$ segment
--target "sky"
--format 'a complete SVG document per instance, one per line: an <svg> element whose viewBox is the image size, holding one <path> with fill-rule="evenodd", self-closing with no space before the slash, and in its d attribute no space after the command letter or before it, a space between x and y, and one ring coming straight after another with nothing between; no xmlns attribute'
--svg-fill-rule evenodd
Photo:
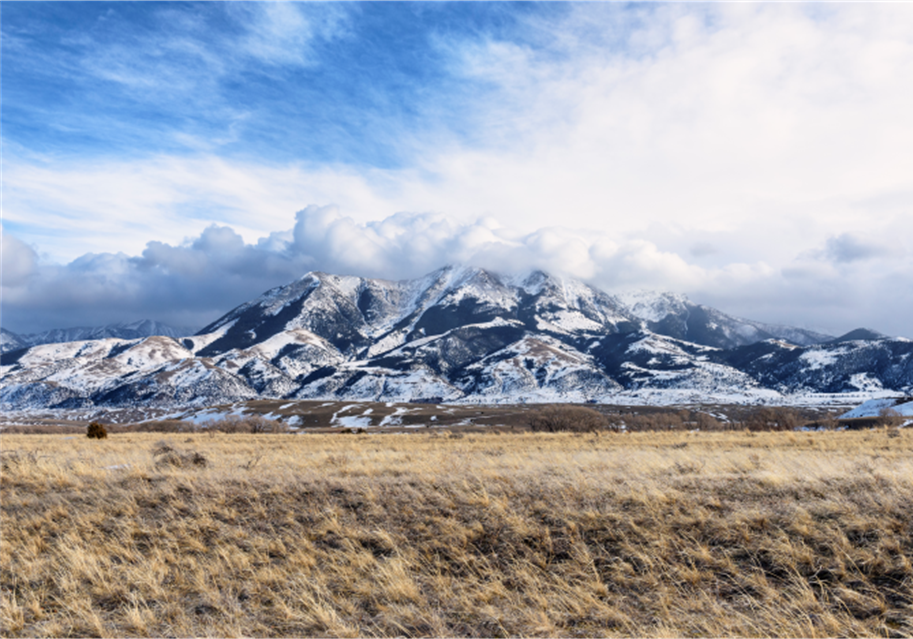
<svg viewBox="0 0 913 639"><path fill-rule="evenodd" d="M417 277L452 262L508 273L537 269L583 280L608 292L635 289L677 292L736 316L841 334L857 327L913 337L913 3L472 3L2 2L2 327L20 333L148 318L197 329L238 305L312 270L393 279Z"/></svg>

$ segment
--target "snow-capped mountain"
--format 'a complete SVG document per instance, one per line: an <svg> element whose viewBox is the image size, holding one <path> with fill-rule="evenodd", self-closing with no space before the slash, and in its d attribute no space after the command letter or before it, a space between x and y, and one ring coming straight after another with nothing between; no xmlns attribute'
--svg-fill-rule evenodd
<svg viewBox="0 0 913 639"><path fill-rule="evenodd" d="M888 336L873 330L865 328L857 328L839 337L827 341L837 343L855 341L875 341L887 338Z"/></svg>
<svg viewBox="0 0 913 639"><path fill-rule="evenodd" d="M653 332L700 344L722 348L731 348L750 344L769 339L778 339L802 346L821 343L831 340L832 336L804 329L735 318L710 307L693 303L682 295L670 293L640 292L625 292L617 296L631 314L645 322L647 328Z"/></svg>
<svg viewBox="0 0 913 639"><path fill-rule="evenodd" d="M304 329L325 339L341 352L353 357L375 357L409 343L465 327L492 323L537 332L560 335L603 334L636 328L636 324L613 297L577 281L554 278L538 271L516 281L480 269L447 267L418 280L396 282L312 273L289 285L273 289L249 303L242 305L200 331L200 335L220 334L200 352L205 356L251 346L284 331Z"/></svg>
<svg viewBox="0 0 913 639"><path fill-rule="evenodd" d="M3 353L27 347L28 345L20 336L12 332L2 328L0 328L0 353Z"/></svg>
<svg viewBox="0 0 913 639"><path fill-rule="evenodd" d="M76 327L61 329L54 329L43 332L28 334L16 334L0 328L0 353L5 353L25 347L46 344L114 338L125 339L134 339L158 335L176 338L194 333L195 329L177 328L152 320L141 320L133 322L112 324L94 327Z"/></svg>
<svg viewBox="0 0 913 639"><path fill-rule="evenodd" d="M0 405L12 409L38 407L140 406L161 407L214 404L259 397L368 399L388 401L606 401L630 393L667 393L691 401L780 399L784 393L909 391L913 386L913 341L898 339L828 341L831 337L741 320L668 294L614 296L575 280L557 278L541 272L509 278L476 268L447 267L419 279L397 282L315 273L262 294L189 337L106 338L93 340L39 345L5 354L0 367Z"/></svg>

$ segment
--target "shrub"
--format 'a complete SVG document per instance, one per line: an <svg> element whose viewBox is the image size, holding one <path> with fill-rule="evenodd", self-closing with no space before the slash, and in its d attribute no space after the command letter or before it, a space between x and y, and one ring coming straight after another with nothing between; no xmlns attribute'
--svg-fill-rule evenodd
<svg viewBox="0 0 913 639"><path fill-rule="evenodd" d="M211 432L234 433L285 433L289 431L288 425L278 420L270 420L260 415L229 415L220 419L203 423L203 429Z"/></svg>
<svg viewBox="0 0 913 639"><path fill-rule="evenodd" d="M781 407L761 407L748 416L746 423L749 430L754 431L777 431L794 430L800 425L800 418L797 412L793 409Z"/></svg>
<svg viewBox="0 0 913 639"><path fill-rule="evenodd" d="M894 407L885 407L878 413L881 420L881 424L886 427L899 426L904 422L902 415Z"/></svg>
<svg viewBox="0 0 913 639"><path fill-rule="evenodd" d="M101 439L107 438L107 431L105 427L101 423L97 422L93 422L88 425L87 434L88 438L92 438Z"/></svg>
<svg viewBox="0 0 913 639"><path fill-rule="evenodd" d="M703 431L716 431L725 429L725 425L718 420L715 416L702 412L696 412L695 417L696 427Z"/></svg>
<svg viewBox="0 0 913 639"><path fill-rule="evenodd" d="M79 435L86 432L86 428L82 426L77 426L50 424L30 424L26 425L18 425L4 426L0 427L0 433L4 434L40 434L63 435Z"/></svg>
<svg viewBox="0 0 913 639"><path fill-rule="evenodd" d="M535 413L530 420L529 425L532 431L547 432L559 432L563 431L584 432L591 432L599 430L614 430L608 419L602 414L595 410L579 406L567 405L565 406L549 406Z"/></svg>

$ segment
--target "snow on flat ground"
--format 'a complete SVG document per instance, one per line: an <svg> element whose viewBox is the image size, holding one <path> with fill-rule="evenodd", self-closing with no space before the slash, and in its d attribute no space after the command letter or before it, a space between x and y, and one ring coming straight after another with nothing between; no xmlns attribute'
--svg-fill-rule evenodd
<svg viewBox="0 0 913 639"><path fill-rule="evenodd" d="M331 425L353 428L358 427L362 428L371 426L371 419L369 415L373 410L369 408L361 415L351 415L339 416L343 413L355 410L356 409L362 407L362 404L355 403L343 406L333 414L330 420Z"/></svg>
<svg viewBox="0 0 913 639"><path fill-rule="evenodd" d="M371 418L368 416L353 416L336 417L333 418L332 423L334 426L338 426L352 428L365 428L371 426Z"/></svg>
<svg viewBox="0 0 913 639"><path fill-rule="evenodd" d="M384 417L379 424L379 426L394 426L402 424L402 416L410 411L410 409L405 407L397 407L393 413Z"/></svg>
<svg viewBox="0 0 913 639"><path fill-rule="evenodd" d="M242 417L246 408L243 406L233 406L227 409L208 408L199 412L181 415L178 419L182 421L192 423L195 425L201 425L211 421L222 419L229 417Z"/></svg>

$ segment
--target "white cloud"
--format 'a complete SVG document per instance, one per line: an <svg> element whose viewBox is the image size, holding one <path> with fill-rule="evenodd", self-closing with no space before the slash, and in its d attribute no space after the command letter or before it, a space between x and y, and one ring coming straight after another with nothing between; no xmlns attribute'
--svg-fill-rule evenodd
<svg viewBox="0 0 913 639"><path fill-rule="evenodd" d="M345 35L346 10L334 4L303 5L291 2L229 4L226 8L246 30L240 46L248 54L269 65L307 65L311 63L311 44L316 39L330 40Z"/></svg>
<svg viewBox="0 0 913 639"><path fill-rule="evenodd" d="M896 81L913 73L913 8L907 5L843 7L832 15L818 16L798 5L769 6L717 5L705 24L678 6L657 9L646 26L646 39L666 42L646 57L606 56L601 48L556 61L517 47L507 56L501 43L471 49L464 64L467 77L481 77L501 85L480 118L497 131L496 142L507 137L505 129L523 141L506 150L498 147L469 150L437 158L436 173L457 176L455 188L473 186L472 194L496 210L543 226L556 209L579 225L595 218L630 231L649 223L683 219L705 231L735 228L763 209L767 217L787 217L799 206L815 208L827 200L829 222L839 225L857 223L859 215L847 202L911 185L910 163L913 133L908 114L913 111L913 85ZM589 5L579 10L589 16Z"/></svg>
<svg viewBox="0 0 913 639"><path fill-rule="evenodd" d="M0 278L3 286L10 286L17 287L26 285L30 277L35 273L37 266L37 254L32 248L0 228Z"/></svg>
<svg viewBox="0 0 913 639"><path fill-rule="evenodd" d="M540 267L582 277L607 287L630 286L679 290L751 317L838 330L865 323L885 331L909 334L913 242L913 84L900 79L913 77L913 5L641 5L630 11L589 3L574 6L565 22L529 24L547 47L496 40L438 41L465 89L434 97L416 109L435 114L435 104L460 99L471 135L460 137L439 121L422 140L406 134L412 164L392 169L231 159L205 153L85 162L4 154L4 216L54 261L67 262L89 252L143 255L120 263L133 278L143 270L177 287L177 277L189 278L183 291L210 285L224 274L243 282L244 293L312 268L391 277L411 276L451 261L473 262L500 270ZM289 5L262 5L241 48L259 59L305 65L308 38L333 36L341 26L315 27L311 17L277 18L270 13L297 10ZM300 214L293 230L269 234L288 227L288 214L308 202L335 202L337 208L311 208ZM41 272L46 283L73 272L73 264ZM262 264L270 277L242 273L241 265ZM210 313L231 296L204 295ZM18 298L26 309L31 294Z"/></svg>
<svg viewBox="0 0 913 639"><path fill-rule="evenodd" d="M94 215L100 220L82 235L68 236L69 246L113 246L116 233L104 234L121 220L150 220L121 239L138 248L152 235L173 243L180 228L196 234L212 222L230 223L248 240L275 228L286 215L306 202L334 202L361 223L400 211L433 211L463 222L487 215L527 233L556 223L642 237L651 226L683 225L700 233L739 233L763 220L771 229L757 238L777 245L787 259L830 236L878 231L913 208L913 125L913 85L896 79L913 76L913 8L909 5L843 5L829 9L780 4L770 6L720 5L697 9L675 5L652 8L615 29L624 46L609 47L586 21L617 20L620 12L593 5L578 6L565 24L535 26L565 40L544 51L496 40L446 43L453 70L468 82L484 81L495 87L475 98L466 94L468 117L478 131L470 143L448 134L431 135L415 151L415 164L401 169L364 169L339 165L269 164L200 155L73 163L58 160L43 165L12 156L6 163L11 214L21 224L43 223L75 232ZM266 34L278 23L269 12L294 10L279 5L259 8L249 32ZM36 232L44 249L61 258L74 258L73 251ZM783 234L797 218L807 218L809 229ZM282 44L284 36L279 33L262 38ZM903 210L885 200L891 197L903 199Z"/></svg>
<svg viewBox="0 0 913 639"><path fill-rule="evenodd" d="M230 227L214 225L176 245L153 240L138 256L106 253L84 255L65 266L35 265L26 247L6 233L4 237L4 269L9 259L16 277L3 279L6 324L21 331L80 323L91 324L149 318L181 325L201 326L273 286L286 283L311 270L394 279L414 278L449 263L473 264L506 274L536 268L585 280L608 291L635 288L681 291L728 312L756 319L842 332L863 324L887 332L910 334L908 318L913 310L913 300L902 292L909 289L913 258L908 254L883 273L870 258L853 269L827 259L823 250L802 256L780 268L764 263L729 263L722 267L703 267L643 239L627 240L588 230L554 226L525 234L485 218L462 224L438 214L398 214L364 224L342 214L337 206L310 206L298 212L293 228L247 242Z"/></svg>

